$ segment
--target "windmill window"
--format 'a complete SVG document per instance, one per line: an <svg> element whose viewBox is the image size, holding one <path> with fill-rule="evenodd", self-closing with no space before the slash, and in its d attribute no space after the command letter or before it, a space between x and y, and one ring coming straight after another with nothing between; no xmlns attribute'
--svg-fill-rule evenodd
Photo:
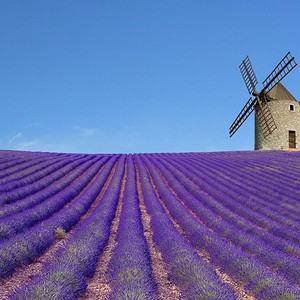
<svg viewBox="0 0 300 300"><path fill-rule="evenodd" d="M296 132L294 131L289 131L288 134L289 144L289 148L296 148Z"/></svg>
<svg viewBox="0 0 300 300"><path fill-rule="evenodd" d="M291 111L294 111L295 109L294 105L292 103L289 107L290 112Z"/></svg>

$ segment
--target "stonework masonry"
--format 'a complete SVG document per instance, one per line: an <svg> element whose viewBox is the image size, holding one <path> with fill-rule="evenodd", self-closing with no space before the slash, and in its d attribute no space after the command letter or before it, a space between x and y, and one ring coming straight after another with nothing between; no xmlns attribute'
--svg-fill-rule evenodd
<svg viewBox="0 0 300 300"><path fill-rule="evenodd" d="M294 97L290 95L284 97L288 99L281 99L271 98L268 104L277 128L271 134L266 137L264 137L258 121L255 116L255 150L285 150L289 149L289 131L295 131L296 139L296 149L300 149L300 104ZM282 85L278 88L285 88Z"/></svg>

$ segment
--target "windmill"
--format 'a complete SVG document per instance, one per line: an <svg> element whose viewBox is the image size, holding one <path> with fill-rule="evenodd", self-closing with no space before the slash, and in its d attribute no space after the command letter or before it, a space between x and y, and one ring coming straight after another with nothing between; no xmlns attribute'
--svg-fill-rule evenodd
<svg viewBox="0 0 300 300"><path fill-rule="evenodd" d="M246 103L230 127L229 132L231 138L233 135L246 120L250 116L253 111L255 111L256 123L264 138L266 138L274 132L277 128L276 122L273 117L272 111L269 107L269 103L271 100L268 93L290 72L295 68L297 64L292 56L290 52L288 52L263 82L263 89L259 92L257 92L256 87L258 81L249 58L248 56L244 59L239 67L241 73L249 93L252 95Z"/></svg>

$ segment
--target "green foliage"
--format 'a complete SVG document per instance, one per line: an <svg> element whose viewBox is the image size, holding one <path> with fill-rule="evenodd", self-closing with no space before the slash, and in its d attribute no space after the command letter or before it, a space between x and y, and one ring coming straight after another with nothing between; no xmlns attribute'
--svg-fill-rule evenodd
<svg viewBox="0 0 300 300"><path fill-rule="evenodd" d="M66 232L64 228L60 227L59 227L55 229L55 234L56 238L60 240L66 238Z"/></svg>
<svg viewBox="0 0 300 300"><path fill-rule="evenodd" d="M266 278L261 280L260 280L254 290L255 294L256 294L260 291L271 285L272 285L273 280L271 279L273 278Z"/></svg>
<svg viewBox="0 0 300 300"><path fill-rule="evenodd" d="M53 299L57 299L57 294L55 290L48 287L46 287L42 285L43 286L36 286L36 288L29 294L31 300L36 300Z"/></svg>
<svg viewBox="0 0 300 300"><path fill-rule="evenodd" d="M8 225L1 223L0 226L0 237L4 237L10 234L11 230L11 229Z"/></svg>
<svg viewBox="0 0 300 300"><path fill-rule="evenodd" d="M118 275L118 279L123 283L121 284L130 284L130 282L133 282L138 281L141 276L143 276L143 273L141 269L133 268L125 268L125 269L121 271Z"/></svg>
<svg viewBox="0 0 300 300"><path fill-rule="evenodd" d="M221 232L221 236L223 237L226 237L231 231L231 230L227 228L225 229Z"/></svg>
<svg viewBox="0 0 300 300"><path fill-rule="evenodd" d="M119 300L145 300L150 299L149 296L145 295L145 294L142 290L138 289L135 289L137 290L123 292L118 295L114 295L114 299Z"/></svg>
<svg viewBox="0 0 300 300"><path fill-rule="evenodd" d="M55 283L55 286L65 286L69 287L71 291L75 291L81 288L81 283L76 276L73 276L70 271L70 270L67 269L63 270L59 269L49 273L46 277L47 281L46 279L45 282L50 282Z"/></svg>
<svg viewBox="0 0 300 300"><path fill-rule="evenodd" d="M284 292L284 293L275 298L275 300L297 300L298 298L295 294L288 292Z"/></svg>

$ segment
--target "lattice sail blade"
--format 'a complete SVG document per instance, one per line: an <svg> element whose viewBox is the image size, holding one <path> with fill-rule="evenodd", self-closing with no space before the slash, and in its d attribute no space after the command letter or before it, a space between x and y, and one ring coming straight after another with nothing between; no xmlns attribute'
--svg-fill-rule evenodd
<svg viewBox="0 0 300 300"><path fill-rule="evenodd" d="M229 132L230 137L232 137L232 136L246 120L250 115L253 112L255 103L257 102L256 98L250 98L246 103L245 105L236 118L230 127Z"/></svg>
<svg viewBox="0 0 300 300"><path fill-rule="evenodd" d="M264 89L261 91L266 93L269 91L281 80L290 72L297 66L297 64L294 58L290 53L289 51L285 56L278 64L265 80L263 82Z"/></svg>
<svg viewBox="0 0 300 300"><path fill-rule="evenodd" d="M255 89L256 84L257 86L258 81L257 79L251 63L249 57L247 56L242 62L240 66L239 67L241 73L247 88L249 92L249 94L252 94Z"/></svg>
<svg viewBox="0 0 300 300"><path fill-rule="evenodd" d="M266 137L272 133L277 127L274 120L269 107L267 101L264 97L263 101L258 97L257 101L258 105L256 106L255 107L255 113L264 137Z"/></svg>

